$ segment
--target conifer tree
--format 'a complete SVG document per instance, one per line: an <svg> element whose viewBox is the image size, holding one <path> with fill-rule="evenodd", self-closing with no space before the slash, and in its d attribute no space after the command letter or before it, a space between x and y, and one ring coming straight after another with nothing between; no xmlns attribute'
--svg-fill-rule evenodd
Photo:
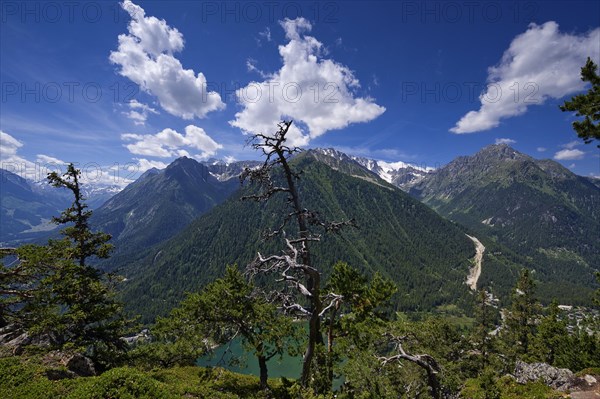
<svg viewBox="0 0 600 399"><path fill-rule="evenodd" d="M53 186L70 190L74 196L73 204L53 220L58 224L68 225L61 231L64 238L57 240L50 240L46 246L26 245L13 251L16 258L14 267L2 267L0 274L3 278L4 300L12 314L11 320L34 337L39 337L50 344L49 348L84 352L94 360L101 369L117 362L126 349L126 343L120 338L126 333L125 329L127 322L122 312L122 306L115 298L114 286L117 282L116 276L105 274L88 264L88 259L93 257L102 258L108 257L112 246L108 242L110 235L92 232L89 226L91 211L87 210L81 190L80 172L70 163L65 174L61 176L55 172L49 174L48 179Z"/></svg>
<svg viewBox="0 0 600 399"><path fill-rule="evenodd" d="M573 121L573 127L579 137L583 139L586 144L590 143L594 140L600 140L600 77L597 73L597 65L588 57L585 65L581 69L581 80L585 82L589 82L592 86L587 93L574 96L570 101L566 101L560 108L563 112L568 111L576 112L576 116L584 116L583 121ZM600 144L597 145L600 149Z"/></svg>
<svg viewBox="0 0 600 399"><path fill-rule="evenodd" d="M358 270L343 262L336 262L329 280L324 291L334 293L338 296L336 301L331 301L329 306L325 313L324 323L327 331L327 349L326 353L328 378L327 382L330 386L333 381L334 363L341 358L334 350L334 345L337 339L344 338L348 347L363 345L364 338L370 331L387 323L390 318L389 309L390 299L397 289L394 283L377 272L370 280Z"/></svg>
<svg viewBox="0 0 600 399"><path fill-rule="evenodd" d="M284 220L281 226L268 234L267 237L282 236L286 247L280 255L263 256L260 252L252 263L248 265L247 272L251 277L260 274L280 274L279 281L287 286L277 292L277 301L286 312L308 319L308 337L302 365L301 384L304 389L312 385L316 392L330 390L326 379L315 379L316 375L327 374L326 363L321 354L325 352L321 323L323 315L340 297L334 293L322 294L322 271L314 263L310 246L320 241L320 235L315 233L313 229L320 228L328 232L338 232L342 227L355 224L353 220L338 222L326 222L321 219L318 212L304 208L297 183L300 178L301 172L295 170L290 162L292 156L300 152L300 148L289 144L287 135L292 125L292 120L281 122L274 134L254 134L250 141L253 148L262 152L265 159L261 167L254 169L246 168L239 179L243 182L247 180L260 188L261 192L243 198L266 202L279 194L284 194L291 212L284 216ZM297 231L297 237L287 237L285 230L291 222L295 222L292 229Z"/></svg>
<svg viewBox="0 0 600 399"><path fill-rule="evenodd" d="M493 306L490 294L485 290L482 289L477 292L475 312L475 318L476 322L473 334L473 339L475 347L479 353L479 359L480 361L478 367L481 372L489 365L489 358L490 354L493 350L493 336L490 334L495 327L496 311Z"/></svg>
<svg viewBox="0 0 600 399"><path fill-rule="evenodd" d="M268 361L275 357L288 353L295 354L297 350L296 331L298 326L293 323L290 319L281 315L275 306L265 300L235 267L231 266L226 269L225 276L208 285L202 292L189 294L176 311L176 318L183 315L189 324L199 326L215 344L223 345L239 335L245 348L255 355L259 364L260 376L260 383L262 388L268 388Z"/></svg>
<svg viewBox="0 0 600 399"><path fill-rule="evenodd" d="M535 284L528 269L523 269L516 284L511 296L511 305L506 315L506 323L507 331L505 336L509 349L515 357L520 357L528 353L530 346L530 340L534 333L534 317L539 311L539 305L535 297Z"/></svg>
<svg viewBox="0 0 600 399"><path fill-rule="evenodd" d="M538 361L561 367L565 367L569 366L565 362L565 356L569 349L569 345L572 340L567 329L567 323L561 319L561 311L555 299L550 305L548 315L542 318L532 342L531 349L531 357Z"/></svg>

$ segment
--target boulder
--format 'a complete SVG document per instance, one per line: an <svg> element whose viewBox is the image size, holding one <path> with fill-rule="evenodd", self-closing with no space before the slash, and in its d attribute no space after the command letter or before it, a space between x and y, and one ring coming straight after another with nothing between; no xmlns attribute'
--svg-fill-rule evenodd
<svg viewBox="0 0 600 399"><path fill-rule="evenodd" d="M57 368L58 369L49 369L45 371L45 373L46 377L50 380L55 380L70 379L76 377L75 373L69 370Z"/></svg>
<svg viewBox="0 0 600 399"><path fill-rule="evenodd" d="M42 358L42 363L48 370L52 376L56 376L55 379L70 378L78 376L93 376L97 374L92 360L84 355L80 353L69 351L54 350L45 354ZM49 375L48 379L53 379Z"/></svg>
<svg viewBox="0 0 600 399"><path fill-rule="evenodd" d="M95 376L96 373L93 361L89 358L79 353L76 353L66 358L64 363L68 370L74 373L79 376Z"/></svg>
<svg viewBox="0 0 600 399"><path fill-rule="evenodd" d="M514 376L517 382L523 384L529 382L540 381L552 388L561 391L565 391L570 389L575 378L573 372L567 369L562 369L551 366L545 363L526 363L521 361L517 361L515 368Z"/></svg>
<svg viewBox="0 0 600 399"><path fill-rule="evenodd" d="M14 324L10 324L0 328L0 347L11 352L12 355L21 355L24 351L26 346L48 347L50 346L51 338L49 334L34 336L32 336L21 327Z"/></svg>
<svg viewBox="0 0 600 399"><path fill-rule="evenodd" d="M597 384L598 382L597 378L594 377L594 376L587 374L583 376L583 380L589 385L591 386Z"/></svg>

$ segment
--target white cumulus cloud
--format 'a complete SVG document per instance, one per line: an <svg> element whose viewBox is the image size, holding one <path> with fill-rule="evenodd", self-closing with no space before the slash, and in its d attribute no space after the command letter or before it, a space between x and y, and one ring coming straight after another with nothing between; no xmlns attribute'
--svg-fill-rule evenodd
<svg viewBox="0 0 600 399"><path fill-rule="evenodd" d="M488 69L488 87L480 97L481 107L476 111L471 111L464 115L450 131L458 134L478 132L497 127L502 119L524 114L530 104L543 104L548 98L559 98L583 90L586 84L581 81L579 73L581 67L589 56L596 60L600 59L600 27L581 35L560 32L558 24L552 20L541 25L531 23L527 31L515 37L503 55L499 64Z"/></svg>
<svg viewBox="0 0 600 399"><path fill-rule="evenodd" d="M24 145L22 142L6 132L0 130L0 168L10 171L24 177L28 174L34 174L36 170L36 164L21 156L18 152Z"/></svg>
<svg viewBox="0 0 600 399"><path fill-rule="evenodd" d="M495 140L495 144L505 144L509 145L517 143L515 142L517 141L509 138L496 138Z"/></svg>
<svg viewBox="0 0 600 399"><path fill-rule="evenodd" d="M137 100L133 99L127 104L129 111L122 113L126 116L133 121L135 125L144 125L150 113L154 114L158 114L158 111L146 104L138 102Z"/></svg>
<svg viewBox="0 0 600 399"><path fill-rule="evenodd" d="M37 153L35 162L33 162L24 158L17 152L23 147L23 143L9 134L2 131L0 131L0 160L4 166L2 167L10 168L9 164L19 165L19 168L35 169L36 165L43 166L48 164L63 165L68 163L52 156Z"/></svg>
<svg viewBox="0 0 600 399"><path fill-rule="evenodd" d="M144 172L151 168L162 169L167 168L168 164L160 161L150 160L143 158L133 158L137 161L138 171L139 172Z"/></svg>
<svg viewBox="0 0 600 399"><path fill-rule="evenodd" d="M64 165L68 164L68 163L57 158L50 156L42 154L37 154L36 158L36 162L42 164L49 164Z"/></svg>
<svg viewBox="0 0 600 399"><path fill-rule="evenodd" d="M331 130L341 129L353 123L372 121L383 113L385 108L376 104L372 98L355 96L355 91L361 86L349 68L330 59L323 59L324 45L315 38L304 34L312 29L311 25L304 17L292 20L286 19L280 23L285 32L289 43L278 46L283 65L277 72L270 74L262 73L264 81L251 83L236 92L237 99L243 109L235 114L235 120L229 121L231 125L239 128L246 133L272 133L276 128L276 124L283 119L292 119L296 122L292 127L288 135L292 145L306 145L309 141Z"/></svg>
<svg viewBox="0 0 600 399"><path fill-rule="evenodd" d="M579 160L583 158L585 154L583 151L576 149L566 149L555 152L554 159L559 160Z"/></svg>
<svg viewBox="0 0 600 399"><path fill-rule="evenodd" d="M133 134L129 133L121 135L122 140L131 142L133 143L124 145L132 154L164 158L178 156L190 156L189 150L193 149L200 151L199 158L206 158L215 155L218 150L224 147L212 139L202 128L192 125L188 125L185 129L185 134L179 133L173 129L167 128L153 135Z"/></svg>
<svg viewBox="0 0 600 399"><path fill-rule="evenodd" d="M13 156L15 156L19 148L23 146L23 143L18 140L9 134L2 131L0 131L0 159L5 160L9 159Z"/></svg>
<svg viewBox="0 0 600 399"><path fill-rule="evenodd" d="M45 154L37 154L34 162L22 157L18 152L24 144L9 134L0 130L0 167L27 179L46 182L46 177L49 172L55 171L59 173L65 173L68 162L62 160ZM88 163L80 164L75 161L75 167L81 170L80 182L85 185L93 185L98 187L105 186L117 186L123 188L134 180L118 176L114 173L113 166L104 166L93 163Z"/></svg>
<svg viewBox="0 0 600 399"><path fill-rule="evenodd" d="M164 20L160 20L153 16L147 17L143 9L129 0L125 0L122 4L123 9L129 13L131 20L128 26L129 33L118 35L118 50L110 53L110 62L120 66L119 73L139 85L144 91L157 97L159 103L163 109L171 114L185 119L202 118L209 112L219 110L225 107L218 93L208 91L206 77L201 73L196 74L192 69L184 69L181 63L173 54L184 49L184 42L183 35L175 28L170 27Z"/></svg>

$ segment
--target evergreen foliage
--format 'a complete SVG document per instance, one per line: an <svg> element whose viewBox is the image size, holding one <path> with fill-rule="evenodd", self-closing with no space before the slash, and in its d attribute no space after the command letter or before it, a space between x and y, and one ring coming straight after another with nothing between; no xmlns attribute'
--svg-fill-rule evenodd
<svg viewBox="0 0 600 399"><path fill-rule="evenodd" d="M3 296L2 319L5 324L12 323L27 332L30 336L48 342L48 349L64 349L82 351L94 359L100 368L117 363L124 352L126 345L121 338L126 332L127 322L122 313L122 306L115 298L114 286L117 281L115 276L102 273L88 264L90 257L107 258L112 247L107 242L110 238L108 234L92 232L88 226L91 214L84 202L79 183L80 171L70 164L62 177L54 172L47 177L53 186L65 188L71 191L74 197L73 204L54 220L58 224L68 225L61 231L65 238L58 240L50 240L47 246L26 245L11 251L2 252L16 256L11 265L1 267L0 272Z"/></svg>
<svg viewBox="0 0 600 399"><path fill-rule="evenodd" d="M243 340L244 348L256 356L261 371L260 380L262 388L267 388L268 370L267 362L277 356L281 356L285 353L297 354L299 350L298 343L300 326L280 314L275 306L264 299L234 266L226 268L225 276L208 285L202 292L189 294L179 307L173 310L169 318L159 320L159 323L175 326L184 326L193 331L201 330L204 334L203 341L208 340L211 345L224 345L239 335ZM200 338L195 334L176 337L175 343L182 341L193 345Z"/></svg>
<svg viewBox="0 0 600 399"><path fill-rule="evenodd" d="M493 297L484 289L477 291L475 309L475 325L472 332L472 343L478 360L476 368L479 372L484 372L491 362L490 359L495 351L495 339L492 333L496 328L498 321L498 313L493 302Z"/></svg>
<svg viewBox="0 0 600 399"><path fill-rule="evenodd" d="M576 116L585 118L581 121L573 121L573 128L581 139L587 144L595 140L600 140L600 77L597 73L597 65L588 57L585 65L581 69L581 80L585 82L589 82L592 86L587 93L574 96L570 101L566 101L560 108L563 112L566 111L576 112ZM597 145L600 149L600 144Z"/></svg>
<svg viewBox="0 0 600 399"><path fill-rule="evenodd" d="M538 273L523 268L509 297L505 285L469 293L462 284L473 248L464 231L391 187L379 186L338 172L302 154L291 165L304 173L275 171L266 189L288 192L278 184L287 176L299 184L286 186L296 194L283 200L258 204L234 201L243 195L258 196L265 193L251 187L193 223L179 239L167 242L147 259L151 266L131 270L135 282L125 295L139 294L138 309L163 312L183 295L182 289L193 289L167 317L159 317L147 337L139 339L125 358L125 328L127 323L114 296L115 277L101 272L89 265L91 259L105 258L110 254L109 235L90 231L90 213L80 192L79 173L71 164L65 175L50 174L52 184L72 191L74 203L54 220L65 225L62 239L52 240L46 246L30 245L0 250L7 265L0 265L0 327L15 325L48 344L18 356L0 350L0 397L23 398L279 398L350 399L414 397L423 398L556 399L563 396L540 382L518 384L511 376L516 361L538 362L596 374L600 367L600 333L598 317L587 309L573 322L555 301L544 311L538 301ZM221 369L194 367L199 357L237 337L242 340L245 350L255 356L260 366L260 377L244 376ZM99 376L53 379L68 374L63 365L50 364L47 350L82 351L95 360L102 372ZM259 255L247 270L267 264L279 271L279 281L290 285L283 290L266 292L278 282L254 273L243 274L234 266L221 267L223 259L251 259L259 243L266 253L286 243L288 249L269 259ZM299 355L312 339L312 353L298 380L268 379L268 361L286 354ZM448 315L393 312L399 306L416 309L427 304L430 308L453 301L473 310L473 325L451 323ZM493 254L486 264L509 265L495 276L511 275L522 259L492 240L485 239L486 249ZM312 245L308 224L335 230L341 223L325 223L326 219L350 220L355 211L360 229L321 237L323 246ZM266 230L283 232L287 218L304 218L296 226L290 225L284 237L264 243L259 232ZM294 322L286 313L298 308L317 322L317 329ZM290 214L286 200L299 200L299 192L310 206L324 211L320 214L308 211L298 202ZM311 268L306 285L289 268ZM163 288L171 290L148 307L142 305ZM441 245L438 253L431 252L422 240ZM154 277L158 282L142 295L141 289ZM506 251L504 263L496 258L499 248ZM130 367L114 367L126 360ZM438 287L435 293L428 291L432 284ZM304 295L287 295L294 289ZM423 234L414 238L408 231Z"/></svg>
<svg viewBox="0 0 600 399"><path fill-rule="evenodd" d="M570 365L565 357L569 351L568 345L571 340L568 333L566 321L561 319L561 312L556 301L553 301L549 308L549 314L543 318L537 327L537 331L533 339L531 351L531 357L538 361L566 368Z"/></svg>
<svg viewBox="0 0 600 399"><path fill-rule="evenodd" d="M530 349L530 344L535 328L535 321L534 316L538 314L539 304L535 296L535 284L528 269L523 269L511 296L511 305L506 315L506 321L507 331L505 335L507 342L507 346L513 352L514 356L518 357L528 353Z"/></svg>

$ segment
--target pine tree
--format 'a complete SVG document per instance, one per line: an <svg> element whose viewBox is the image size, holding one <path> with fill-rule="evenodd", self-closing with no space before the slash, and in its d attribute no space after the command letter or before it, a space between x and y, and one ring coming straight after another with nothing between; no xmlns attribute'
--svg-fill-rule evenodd
<svg viewBox="0 0 600 399"><path fill-rule="evenodd" d="M65 174L60 176L55 172L49 174L48 179L53 186L70 189L74 196L73 204L54 220L58 224L68 224L62 231L64 239L52 240L45 246L27 245L15 250L16 263L14 267L2 267L0 273L3 277L5 303L9 303L12 321L30 334L48 341L52 349L83 351L94 360L100 368L109 366L119 360L127 346L121 338L125 333L126 320L122 312L122 306L115 298L114 286L117 282L116 277L101 272L86 263L90 257L105 258L109 256L111 246L107 242L111 235L91 232L88 222L91 214L84 202L79 181L80 171L70 164Z"/></svg>
<svg viewBox="0 0 600 399"><path fill-rule="evenodd" d="M73 164L69 164L66 173L61 177L57 172L53 172L48 175L48 180L51 185L57 188L65 188L71 191L74 196L74 200L71 206L61 213L60 217L54 217L53 221L58 224L69 225L61 231L64 236L72 241L72 258L76 259L81 267L86 266L86 260L91 257L96 257L102 259L108 258L113 245L107 243L112 237L108 234L100 232L93 233L89 226L89 219L93 212L89 210L81 191L81 186L79 181L81 172L75 168Z"/></svg>
<svg viewBox="0 0 600 399"><path fill-rule="evenodd" d="M577 121L573 122L573 127L579 137L583 139L586 144L590 143L595 139L600 141L600 76L596 73L597 65L588 57L585 66L581 68L581 80L585 82L589 82L593 85L586 94L581 94L573 97L570 101L566 101L560 108L563 112L568 111L575 111L577 116L584 116L583 121Z"/></svg>
<svg viewBox="0 0 600 399"><path fill-rule="evenodd" d="M473 333L473 339L475 348L480 352L478 357L480 361L478 367L479 371L483 371L489 364L489 357L494 348L494 337L490 334L495 327L496 315L497 311L493 307L490 294L485 290L482 289L478 291L476 299L475 316L475 327Z"/></svg>
<svg viewBox="0 0 600 399"><path fill-rule="evenodd" d="M238 336L242 339L244 347L255 355L259 364L260 376L260 383L262 388L268 388L268 361L277 356L298 351L296 338L298 326L289 318L282 316L274 305L265 300L235 267L227 267L225 276L208 285L202 292L190 294L172 314L175 319L185 318L190 328L199 328L216 344L223 345ZM181 324L174 321L175 325Z"/></svg>
<svg viewBox="0 0 600 399"><path fill-rule="evenodd" d="M539 310L539 305L535 297L535 284L528 269L523 269L511 296L512 303L506 317L506 326L508 331L505 336L509 349L515 357L520 357L529 352L530 342L531 338L534 332L534 318Z"/></svg>
<svg viewBox="0 0 600 399"><path fill-rule="evenodd" d="M371 280L354 268L343 262L338 262L334 265L332 273L324 291L328 293L335 293L338 300L330 302L329 308L324 312L324 322L327 332L327 343L326 358L328 377L327 383L332 386L334 363L348 354L339 356L334 350L334 345L337 339L343 337L346 341L346 346L360 346L364 344L364 337L368 332L386 323L389 319L390 298L398 290L393 282L376 273Z"/></svg>
<svg viewBox="0 0 600 399"><path fill-rule="evenodd" d="M556 301L553 301L549 308L549 314L543 318L537 328L536 333L532 341L531 350L531 357L535 360L559 367L568 367L565 363L565 356L569 350L569 345L572 340L568 333L566 321L561 319L561 311Z"/></svg>
<svg viewBox="0 0 600 399"><path fill-rule="evenodd" d="M302 149L289 145L287 135L292 124L292 120L279 123L277 132L271 135L259 133L253 135L250 141L254 149L261 151L265 158L261 167L253 169L246 168L239 179L243 182L247 180L262 189L259 194L247 196L243 198L259 201L267 201L279 194L284 194L291 212L286 214L281 226L268 234L268 238L279 236L283 238L286 247L281 255L273 255L265 257L260 254L246 267L250 276L276 273L280 275L279 281L287 286L277 291L277 300L285 311L298 317L308 318L308 338L303 360L300 382L303 388L311 386L317 393L331 389L326 379L315 380L316 375L327 375L326 364L321 355L325 350L321 324L324 310L339 299L337 295L332 295L327 298L329 305L323 301L322 288L322 270L314 264L311 246L320 241L320 234L315 234L314 229L322 229L326 232L338 232L343 226L354 225L354 220L338 222L327 222L322 220L318 212L304 208L298 186L301 172L295 170L289 160ZM292 229L297 229L297 237L288 238L285 230L293 221L295 225Z"/></svg>

